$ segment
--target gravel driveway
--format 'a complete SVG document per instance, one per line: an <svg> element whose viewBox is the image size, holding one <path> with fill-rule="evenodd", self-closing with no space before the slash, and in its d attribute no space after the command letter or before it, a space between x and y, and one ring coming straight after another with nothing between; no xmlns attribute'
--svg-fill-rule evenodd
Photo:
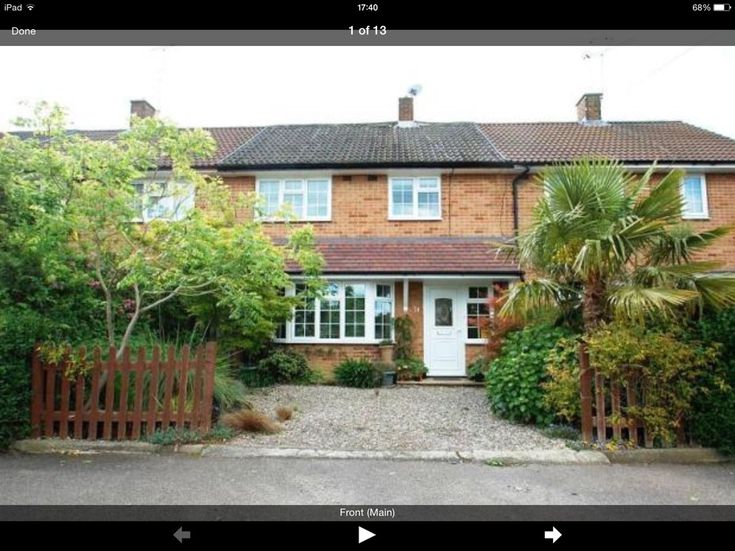
<svg viewBox="0 0 735 551"><path fill-rule="evenodd" d="M480 387L400 387L375 389L357 389L333 386L295 386L286 385L254 390L249 400L257 410L273 416L277 406L289 406L295 409L293 418L283 424L283 431L274 435L245 434L232 441L233 445L255 447L304 448L348 450L520 450L565 448L562 441L549 439L531 427L516 425L493 416L489 411L484 389Z"/></svg>

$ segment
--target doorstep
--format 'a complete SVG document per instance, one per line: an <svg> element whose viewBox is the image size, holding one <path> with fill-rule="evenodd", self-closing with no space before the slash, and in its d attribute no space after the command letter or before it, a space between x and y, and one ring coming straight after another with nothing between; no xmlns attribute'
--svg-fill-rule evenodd
<svg viewBox="0 0 735 551"><path fill-rule="evenodd" d="M485 383L473 381L466 377L428 377L418 381L398 381L397 385L414 386L434 386L457 387L470 387L477 386L482 387Z"/></svg>

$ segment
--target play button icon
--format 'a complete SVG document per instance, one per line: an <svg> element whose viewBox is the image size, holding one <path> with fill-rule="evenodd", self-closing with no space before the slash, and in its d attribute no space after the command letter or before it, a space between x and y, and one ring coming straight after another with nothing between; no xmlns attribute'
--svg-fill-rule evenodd
<svg viewBox="0 0 735 551"><path fill-rule="evenodd" d="M361 527L358 527L358 544L362 543L367 540L370 539L376 535L368 530L365 529Z"/></svg>

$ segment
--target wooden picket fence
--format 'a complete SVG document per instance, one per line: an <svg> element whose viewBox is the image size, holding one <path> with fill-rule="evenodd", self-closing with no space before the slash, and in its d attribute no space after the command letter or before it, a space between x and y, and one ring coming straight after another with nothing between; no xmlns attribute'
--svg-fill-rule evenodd
<svg viewBox="0 0 735 551"><path fill-rule="evenodd" d="M149 360L145 349L141 347L137 352L136 361L131 361L129 348L124 351L121 360L116 361L116 347L110 347L106 358L102 359L102 352L98 346L92 351L91 362L85 347L80 348L75 354L69 347L58 364L44 362L38 346L34 347L32 359L32 428L34 437L72 437L76 439L133 440L169 427L186 428L204 433L211 428L216 350L216 342L209 342L192 352L188 345L183 346L178 357L173 346L168 347L166 358L162 357L160 347L154 347ZM78 374L74 374L69 366L81 366Z"/></svg>
<svg viewBox="0 0 735 551"><path fill-rule="evenodd" d="M598 374L589 364L589 356L580 352L580 374L581 420L582 437L585 442L597 442L603 444L612 439L619 442L628 441L635 445L649 448L654 447L654 436L644 423L624 414L629 407L636 407L645 400L636 381L628 381L626 385ZM683 421L676 432L678 445L687 445L688 443Z"/></svg>

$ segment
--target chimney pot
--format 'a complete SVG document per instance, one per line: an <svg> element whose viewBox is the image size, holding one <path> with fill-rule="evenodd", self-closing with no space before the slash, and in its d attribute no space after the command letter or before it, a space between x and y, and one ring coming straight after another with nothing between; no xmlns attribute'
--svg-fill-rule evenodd
<svg viewBox="0 0 735 551"><path fill-rule="evenodd" d="M602 93L585 93L579 100L576 105L578 122L582 122L601 121L601 105Z"/></svg>
<svg viewBox="0 0 735 551"><path fill-rule="evenodd" d="M399 97L399 116L398 118L399 122L414 122L414 109L413 102L414 98L411 96L404 97Z"/></svg>
<svg viewBox="0 0 735 551"><path fill-rule="evenodd" d="M130 112L131 120L133 115L141 118L156 117L156 110L148 101L144 100L132 100L130 103Z"/></svg>

